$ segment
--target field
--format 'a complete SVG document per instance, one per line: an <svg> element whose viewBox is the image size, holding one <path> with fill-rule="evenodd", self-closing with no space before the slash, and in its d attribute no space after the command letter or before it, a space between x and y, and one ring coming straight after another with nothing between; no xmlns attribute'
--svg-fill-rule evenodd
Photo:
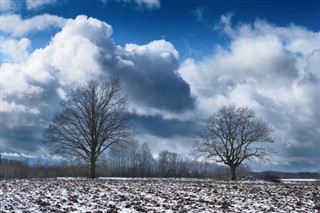
<svg viewBox="0 0 320 213"><path fill-rule="evenodd" d="M298 183L299 182L281 184L258 182L218 182L211 180L189 179L102 179L95 180L85 179L73 179L60 178L56 179L22 179L0 180L0 212L320 212L320 186L314 182Z"/></svg>

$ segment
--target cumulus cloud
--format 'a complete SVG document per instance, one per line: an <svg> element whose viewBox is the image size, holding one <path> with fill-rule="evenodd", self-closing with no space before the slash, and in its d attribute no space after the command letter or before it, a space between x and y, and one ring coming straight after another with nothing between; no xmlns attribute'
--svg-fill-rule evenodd
<svg viewBox="0 0 320 213"><path fill-rule="evenodd" d="M262 20L255 21L253 25L244 23L232 28L231 15L221 17L221 27L230 39L230 44L226 47L217 46L213 54L200 61L189 59L185 60L179 70L182 77L190 86L192 94L197 98L200 112L205 117L213 113L219 106L232 103L251 107L256 110L258 116L270 123L275 129L277 148L280 152L288 152L307 161L310 147L319 148L319 135L320 119L318 107L320 101L319 90L320 86L319 69L319 60L314 59L319 56L320 40L320 32L313 32L299 26L279 27ZM313 161L319 160L318 154L312 152ZM289 151L286 147L291 147Z"/></svg>
<svg viewBox="0 0 320 213"><path fill-rule="evenodd" d="M3 55L4 58L2 59L3 61L20 62L26 59L27 59L28 55L29 55L28 50L31 44L31 42L29 39L25 38L21 38L20 40L12 39L0 39L2 40L1 51Z"/></svg>
<svg viewBox="0 0 320 213"><path fill-rule="evenodd" d="M9 11L14 9L14 4L13 0L1 0L0 3L0 11L2 12Z"/></svg>
<svg viewBox="0 0 320 213"><path fill-rule="evenodd" d="M71 85L77 83L83 83L89 79L94 79L101 74L102 68L98 61L101 56L101 52L103 48L113 48L113 44L109 38L112 33L112 29L110 25L93 18L88 18L85 16L79 16L74 20L69 20L61 31L55 35L51 42L52 43L43 49L42 54L46 55L48 65L50 66L60 84L65 85Z"/></svg>
<svg viewBox="0 0 320 213"><path fill-rule="evenodd" d="M319 33L297 26L279 27L258 19L252 24L243 23L233 28L230 15L222 17L221 28L230 38L230 43L227 47L216 46L212 55L198 61L190 58L179 64L179 53L171 42L164 40L155 40L143 45L129 44L120 47L112 39L113 30L110 25L97 19L80 16L68 20L55 16L45 15L23 20L17 15L6 15L7 20L1 30L11 37L4 35L1 51L6 57L1 66L1 80L3 131L2 140L5 148L18 153L27 150L31 153L41 149L41 130L59 108L57 103L64 98L68 88L81 84L90 79L107 79L111 77L120 78L132 109L136 111L140 117L136 122L142 132L137 137L142 142L150 142L150 146L154 146L154 153L167 149L179 152L190 152L192 141L192 134L197 128L197 123L189 119L194 117L205 118L212 113L221 105L232 103L249 106L256 110L258 116L270 123L275 129L277 150L286 155L288 160L294 162L298 159L305 161L311 168L319 158L314 150L319 147L318 139L320 135L320 113L318 109L320 75L319 67L320 45ZM26 37L32 30L36 33L47 30L49 25L61 29L45 47L30 51L31 41ZM22 25L21 29L14 28L14 26Z"/></svg>
<svg viewBox="0 0 320 213"><path fill-rule="evenodd" d="M100 49L103 49L105 44L104 39L110 43L109 37L112 33L112 27L95 19L80 16L73 20L67 20L62 30L53 37L51 42L43 48L37 49L30 53L26 51L31 42L25 38L18 40L6 38L1 50L8 57L12 57L6 62L1 64L1 109L4 134L1 136L4 146L16 151L21 151L26 150L31 152L41 148L41 133L44 126L52 117L55 111L59 109L58 104L67 88L84 82L99 75L101 71L98 60ZM20 35L25 34L38 24L38 30L45 30L45 21L39 25L39 16L32 18L17 23L24 25L27 23L28 27L19 33L13 31L13 35ZM59 17L54 17L58 20L65 20ZM20 46L19 50L15 49Z"/></svg>
<svg viewBox="0 0 320 213"><path fill-rule="evenodd" d="M2 136L5 146L11 148L17 152L24 149L30 151L40 149L41 133L43 127L52 117L55 111L59 110L58 103L65 98L66 91L71 87L84 83L90 79L108 79L108 77L119 77L123 85L124 92L128 94L129 102L133 110L137 111L139 115L157 115L163 118L169 118L177 117L176 114L182 114L194 108L194 100L190 93L190 88L177 72L179 65L179 53L170 42L163 40L153 41L145 45L128 44L123 47L116 45L112 39L112 27L106 23L94 18L89 18L85 16L79 16L74 19L65 20L55 16L58 20L64 20L62 29L52 37L51 41L45 47L37 49L31 52L27 51L31 41L25 38L17 39L5 38L6 44L1 50L11 59L1 65L2 78L1 87L2 95L1 99L2 105L1 109L3 117L5 134ZM38 25L38 17L25 20L20 20L18 24L33 26ZM31 27L25 27L20 33L10 29L7 25L4 29L15 35L23 35L30 31ZM45 27L39 27L38 30L45 30ZM19 46L19 51L15 49Z"/></svg>
<svg viewBox="0 0 320 213"><path fill-rule="evenodd" d="M13 48L20 45L21 54L25 60L21 63L6 63L2 64L4 81L8 82L3 85L5 93L19 95L34 94L38 95L41 91L41 87L35 84L31 84L29 79L41 83L47 83L52 80L57 80L60 85L65 86L72 85L103 76L121 77L125 90L130 91L129 96L132 102L138 102L142 112L148 113L147 110L143 110L144 107L150 107L156 110L172 111L176 112L185 109L189 109L193 107L194 101L190 94L189 87L179 75L177 71L179 64L179 54L172 44L164 40L153 41L145 45L128 44L124 47L116 46L110 37L112 34L112 26L93 18L88 18L85 16L79 16L73 20L67 20L62 30L53 37L49 45L41 49L38 49L28 55L22 50L26 49L29 43L27 39L15 40L8 40L3 50L8 55L14 55ZM12 86L12 81L15 76L19 76L16 80L23 86L19 88ZM181 95L179 100L175 99L177 93ZM25 21L32 22L36 20L32 18Z"/></svg>
<svg viewBox="0 0 320 213"><path fill-rule="evenodd" d="M194 100L191 96L189 87L186 83L177 73L179 63L178 59L179 55L172 44L164 40L157 40L145 45L127 44L124 48L120 49L121 53L118 57L118 61L117 72L113 72L113 74L123 79L124 86L129 92L129 97L131 101L137 108L137 112L147 115L154 115L156 114L165 115L171 112L177 113L194 108ZM179 95L179 99L175 98Z"/></svg>
<svg viewBox="0 0 320 213"><path fill-rule="evenodd" d="M66 20L65 19L58 16L46 14L35 16L29 19L27 19L23 20L20 15L14 14L11 14L7 15L2 15L0 16L1 22L1 32L14 36L18 37L26 35L30 33L34 33L45 29L49 29L53 27L57 27L60 28L64 25Z"/></svg>

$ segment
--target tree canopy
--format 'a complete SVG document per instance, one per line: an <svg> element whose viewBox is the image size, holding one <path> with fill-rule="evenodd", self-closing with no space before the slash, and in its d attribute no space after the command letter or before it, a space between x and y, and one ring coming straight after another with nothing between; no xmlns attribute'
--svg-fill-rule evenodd
<svg viewBox="0 0 320 213"><path fill-rule="evenodd" d="M45 141L52 145L56 153L62 154L79 158L90 164L91 178L96 178L95 170L97 161L100 155L108 148L114 144L123 142L127 140L131 133L129 123L129 121L135 116L127 111L127 101L126 96L121 93L121 85L119 80L111 80L106 82L90 81L83 85L71 90L67 93L66 100L61 103L62 111L56 114L53 120L44 130L44 134Z"/></svg>
<svg viewBox="0 0 320 213"><path fill-rule="evenodd" d="M261 120L256 118L254 110L247 107L237 107L234 105L220 107L217 112L212 115L204 122L202 131L195 138L195 152L204 158L214 160L214 161L223 163L229 166L231 170L231 179L236 180L236 168L246 160L251 160L255 158L264 158L269 155L273 151L265 144L274 142L271 136L272 128L266 123Z"/></svg>

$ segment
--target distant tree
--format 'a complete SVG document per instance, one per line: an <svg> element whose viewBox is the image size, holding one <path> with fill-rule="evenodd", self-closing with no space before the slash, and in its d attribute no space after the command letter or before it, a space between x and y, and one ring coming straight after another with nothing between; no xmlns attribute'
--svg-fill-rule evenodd
<svg viewBox="0 0 320 213"><path fill-rule="evenodd" d="M168 172L169 176L172 177L176 177L177 173L177 164L178 154L176 153L171 153L170 151L168 158L169 156L168 169L169 169Z"/></svg>
<svg viewBox="0 0 320 213"><path fill-rule="evenodd" d="M111 80L106 82L90 81L86 84L75 89L71 90L67 93L66 100L62 102L62 111L56 115L51 123L44 130L44 137L46 142L53 145L55 152L76 157L82 159L90 165L90 174L91 178L96 178L96 163L102 153L108 148L114 144L120 143L127 140L130 135L130 129L128 123L134 116L126 111L127 103L127 99L121 92L121 85L119 80Z"/></svg>
<svg viewBox="0 0 320 213"><path fill-rule="evenodd" d="M130 140L123 146L114 146L109 150L108 157L109 166L111 167L113 176L124 176L135 177L139 176L142 177L146 177L151 175L152 168L154 161L154 159L152 155L149 147L147 143L140 144L137 140Z"/></svg>
<svg viewBox="0 0 320 213"><path fill-rule="evenodd" d="M152 163L154 159L153 158L151 151L147 143L143 143L140 148L138 152L138 166L140 173L139 175L143 177L148 176L150 175Z"/></svg>
<svg viewBox="0 0 320 213"><path fill-rule="evenodd" d="M178 154L176 153L170 152L166 150L159 152L158 157L159 171L161 176L164 177L175 177L177 176L178 158Z"/></svg>
<svg viewBox="0 0 320 213"><path fill-rule="evenodd" d="M162 151L158 154L158 160L160 176L162 177L166 177L168 176L169 164L170 152L166 150Z"/></svg>
<svg viewBox="0 0 320 213"><path fill-rule="evenodd" d="M136 173L138 172L136 168L137 162L138 157L137 156L139 145L138 141L131 139L124 144L119 144L114 146L110 148L110 150L108 154L108 163L113 169L113 175L116 176L136 176L135 172Z"/></svg>
<svg viewBox="0 0 320 213"><path fill-rule="evenodd" d="M272 130L270 126L261 120L255 118L255 111L246 107L237 107L234 105L220 107L220 109L206 120L203 126L203 131L195 137L195 152L204 158L213 160L216 162L221 162L229 166L231 171L231 179L236 180L236 169L244 160L248 160L256 158L265 158L268 154L273 153L271 149L265 146L266 143L272 143L273 141L270 136Z"/></svg>

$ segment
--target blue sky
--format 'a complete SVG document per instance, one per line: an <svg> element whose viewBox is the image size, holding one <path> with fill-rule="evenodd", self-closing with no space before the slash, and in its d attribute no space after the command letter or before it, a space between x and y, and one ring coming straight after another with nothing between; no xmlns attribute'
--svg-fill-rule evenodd
<svg viewBox="0 0 320 213"><path fill-rule="evenodd" d="M279 152L268 162L257 162L249 164L256 170L268 169L290 171L319 171L320 133L319 91L320 73L319 69L320 47L320 1L280 1L268 0L261 1L183 0L62 0L0 0L1 5L1 150L4 156L10 157L19 156L27 158L47 160L51 158L48 150L42 143L42 129L59 109L58 102L63 98L67 90L88 80L112 77L120 78L132 109L139 113L135 125L137 132L136 139L142 143L147 142L155 155L164 149L186 155L190 155L194 134L200 127L200 121L206 118L222 105L235 104L253 108L258 116L272 125L276 142L273 148Z"/></svg>

